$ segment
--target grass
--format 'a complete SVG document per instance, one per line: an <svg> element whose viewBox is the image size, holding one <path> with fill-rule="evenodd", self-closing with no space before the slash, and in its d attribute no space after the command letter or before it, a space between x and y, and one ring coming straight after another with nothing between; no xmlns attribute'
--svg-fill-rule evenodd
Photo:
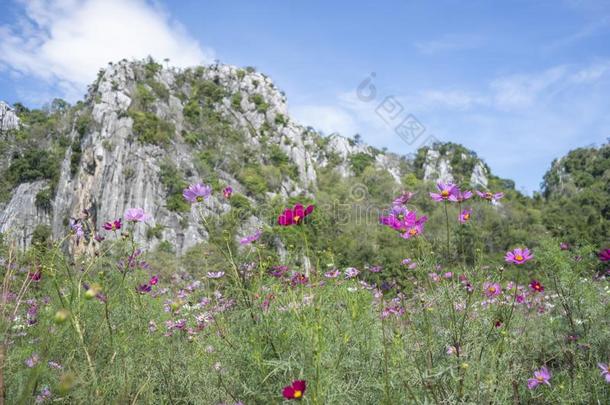
<svg viewBox="0 0 610 405"><path fill-rule="evenodd" d="M470 252L475 264L463 265L458 254L436 252L424 237L404 241L402 273L391 277L371 266L352 277L316 251L310 251L305 224L285 228L267 227L260 241L240 247L225 233L214 234L213 218L204 218L200 226L212 235L193 271L187 273L180 264L168 265L152 252L145 254L132 238L134 227L148 227L143 223L130 223L118 232L104 232L105 241L95 244L87 230L79 242L75 259L62 253L66 242L75 246L76 234L62 241L43 242L21 255L7 241L3 247L2 335L4 394L9 403L53 402L58 403L225 403L266 404L283 403L282 388L298 378L309 384L301 401L314 404L485 403L607 403L610 391L596 364L609 362L610 334L610 291L595 253L587 246L562 251L557 240L544 240L534 249L535 259L519 266L505 263L502 257L483 257L480 251ZM262 241L281 237L293 247L282 263ZM543 365L553 373L549 384L529 390L526 381ZM294 276L303 274L301 252L312 258L314 269L302 284ZM489 298L483 285L490 282L500 283L502 294ZM542 293L532 291L527 284L535 278L546 288ZM272 274L278 265L289 266L284 274ZM210 252L216 252L221 259L213 262ZM223 272L219 279L207 272Z"/></svg>

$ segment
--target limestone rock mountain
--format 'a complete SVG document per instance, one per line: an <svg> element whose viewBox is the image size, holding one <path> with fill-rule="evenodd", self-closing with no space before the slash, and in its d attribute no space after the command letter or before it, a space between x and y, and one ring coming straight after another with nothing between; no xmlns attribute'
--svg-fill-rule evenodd
<svg viewBox="0 0 610 405"><path fill-rule="evenodd" d="M0 132L4 140L2 171L4 180L0 181L0 233L13 235L23 248L37 235L46 232L58 237L65 233L71 218L80 218L86 211L97 230L107 221L121 217L127 208L140 207L153 216L147 227L139 227L135 238L154 245L166 240L181 254L208 237L195 225L199 212L181 198L182 189L191 183L201 181L211 184L217 191L228 185L235 189L235 199L227 200L218 191L210 198L203 214L220 217L234 206L246 207L289 197L314 198L318 187L318 170L331 167L343 177L359 175L368 166L387 171L399 187L404 176L413 173L426 180L446 179L466 180L476 185L486 186L489 170L485 164L465 149L450 153L428 149L414 161L395 154L383 152L337 134L324 137L317 132L294 121L289 115L285 97L267 76L252 69L219 64L184 69L166 68L152 60L124 61L108 65L89 88L84 100L71 107L57 99L45 110L24 110L18 114L5 103L0 103ZM268 219L251 214L238 223L235 237L243 236Z"/></svg>

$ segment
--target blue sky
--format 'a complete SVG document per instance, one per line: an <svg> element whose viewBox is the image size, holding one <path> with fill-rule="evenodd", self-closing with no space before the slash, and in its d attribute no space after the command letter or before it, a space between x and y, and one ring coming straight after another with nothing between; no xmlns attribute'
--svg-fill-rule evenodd
<svg viewBox="0 0 610 405"><path fill-rule="evenodd" d="M388 1L318 1L298 2L274 1L203 1L35 0L26 2L1 1L0 32L0 99L36 106L58 96L75 102L105 62L123 58L140 58L150 54L160 59L169 57L173 65L186 66L216 60L242 66L250 65L269 75L287 95L290 111L297 120L328 133L336 131L348 136L359 133L367 143L401 153L411 153L430 136L443 141L460 142L484 158L495 174L514 179L519 189L528 193L537 189L552 160L577 147L605 143L610 133L610 1L442 1L438 2ZM409 145L393 130L398 122L410 114L425 128L417 140ZM376 96L367 102L358 97L357 88L372 73ZM378 107L389 96L397 114L395 119L379 113Z"/></svg>

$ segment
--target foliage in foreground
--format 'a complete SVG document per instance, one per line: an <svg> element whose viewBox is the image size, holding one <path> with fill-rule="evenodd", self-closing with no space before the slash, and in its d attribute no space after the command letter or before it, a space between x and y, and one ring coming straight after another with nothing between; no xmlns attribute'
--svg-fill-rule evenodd
<svg viewBox="0 0 610 405"><path fill-rule="evenodd" d="M63 403L282 403L282 390L294 380L306 380L307 388L300 399L306 403L332 404L372 403L604 403L610 395L610 387L597 365L610 359L610 294L605 271L591 246L569 247L549 239L531 247L535 257L518 265L484 255L475 247L466 255L461 244L448 242L466 226L476 228L476 219L466 224L447 223L447 243L444 247L419 236L404 240L396 252L401 270L388 276L383 266L337 268L328 253L310 249L309 220L324 213L316 211L307 218L296 208L283 213L275 227L237 243L201 213L201 224L211 237L190 273L165 263L161 254L147 255L132 240L133 228L144 226L148 215L134 208L125 214L127 224L116 221L104 224L106 240L87 238L86 217L72 224L72 243L78 241L75 258L63 254L64 240L52 245L41 244L20 256L8 244L3 246L2 335L4 390L8 403L52 402ZM282 262L264 247L263 241L272 233L293 247ZM184 197L201 209L211 189L193 186ZM536 387L529 381L543 375ZM308 266L302 255L312 258L313 264ZM223 261L210 261L216 253ZM397 237L387 228L388 237Z"/></svg>

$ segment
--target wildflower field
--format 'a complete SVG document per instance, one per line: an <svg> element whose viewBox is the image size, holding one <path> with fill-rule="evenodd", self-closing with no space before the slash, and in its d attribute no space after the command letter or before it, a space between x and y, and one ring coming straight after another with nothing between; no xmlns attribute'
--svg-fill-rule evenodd
<svg viewBox="0 0 610 405"><path fill-rule="evenodd" d="M120 218L110 218L96 230L86 213L71 222L65 239L39 244L23 253L7 239L2 244L1 386L5 403L56 403L277 404L297 401L314 404L610 404L610 294L607 265L610 261L609 247L566 243L548 236L515 244L500 254L486 249L486 236L479 228L479 217L497 215L498 233L519 225L495 212L504 193L460 190L456 185L439 183L434 191L400 194L350 238L378 249L367 264L359 260L359 245L337 246L346 242L337 236L351 223L334 220L326 207L309 200L278 203L261 229L235 239L219 221L240 221L239 208L218 217L209 201L212 194L228 201L236 197L231 187L215 190L204 184L190 185L182 194L209 239L191 256L175 259L169 247L154 250L135 241L134 230L149 226L152 215L134 206ZM429 236L426 227L432 223L439 224L439 232ZM334 249L348 252L340 260ZM276 244L286 247L280 255Z"/></svg>

